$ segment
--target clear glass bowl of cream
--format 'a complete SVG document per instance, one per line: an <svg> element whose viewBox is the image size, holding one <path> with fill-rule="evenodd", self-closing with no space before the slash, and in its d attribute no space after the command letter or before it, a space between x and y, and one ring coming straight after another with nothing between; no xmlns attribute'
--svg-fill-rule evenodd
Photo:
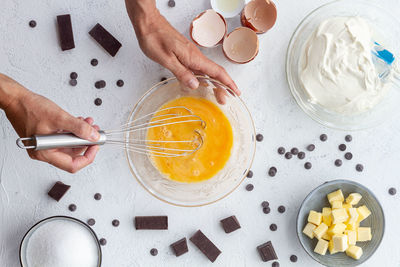
<svg viewBox="0 0 400 267"><path fill-rule="evenodd" d="M252 117L244 102L228 88L220 82L207 77L197 76L200 82L199 88L195 90L186 88L179 83L176 78L170 78L155 85L149 90L144 95L138 102L129 117L128 123L157 111L168 102L185 97L191 97L205 99L216 105L223 113L228 120L232 128L233 140L229 157L223 167L209 179L196 182L180 182L169 178L160 172L152 160L150 155L126 150L127 157L132 174L145 189L156 198L168 203L179 206L200 206L213 203L225 197L235 190L245 178L252 164L255 152L255 130ZM126 133L125 140L146 140L148 131ZM216 97L215 90L225 95L226 104L220 104ZM221 138L210 136L207 138Z"/></svg>
<svg viewBox="0 0 400 267"><path fill-rule="evenodd" d="M378 77L371 77L373 73L369 60L373 57L371 52L362 50L371 45L365 43L369 34L372 43L377 42L396 55L400 55L398 43L400 42L400 25L396 18L387 11L366 1L356 0L352 1L338 0L324 5L316 9L306 16L298 26L291 38L287 52L286 63L286 74L290 89L295 99L304 112L317 122L332 128L344 130L358 130L370 128L378 125L395 113L398 108L400 99L400 88L395 87L390 81L380 82ZM342 33L348 30L348 36Z"/></svg>

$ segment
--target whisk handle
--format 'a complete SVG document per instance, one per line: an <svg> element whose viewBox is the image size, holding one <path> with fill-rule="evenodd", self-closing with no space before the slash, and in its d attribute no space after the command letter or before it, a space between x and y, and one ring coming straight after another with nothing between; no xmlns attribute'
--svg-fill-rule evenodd
<svg viewBox="0 0 400 267"><path fill-rule="evenodd" d="M71 133L65 133L45 135L35 135L31 137L22 138L16 139L17 146L23 149L28 149L43 150L59 148L68 148L84 146L95 145L101 145L105 144L107 138L104 131L99 131L100 139L96 142L92 142L78 137ZM25 145L22 141L28 141L29 145Z"/></svg>

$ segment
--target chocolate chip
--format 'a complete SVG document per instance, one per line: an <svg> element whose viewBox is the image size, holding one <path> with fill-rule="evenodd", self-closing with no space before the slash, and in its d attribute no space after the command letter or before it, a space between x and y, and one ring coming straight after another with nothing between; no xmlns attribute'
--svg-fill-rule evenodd
<svg viewBox="0 0 400 267"><path fill-rule="evenodd" d="M389 189L388 192L390 195L396 195L397 191L396 189L392 187L392 188Z"/></svg>
<svg viewBox="0 0 400 267"><path fill-rule="evenodd" d="M361 164L357 164L356 166L356 170L359 172L362 172L364 168L365 167Z"/></svg>
<svg viewBox="0 0 400 267"><path fill-rule="evenodd" d="M253 172L250 170L249 170L246 176L248 177L246 178L252 178L253 176Z"/></svg>
<svg viewBox="0 0 400 267"><path fill-rule="evenodd" d="M75 72L71 72L70 74L70 78L73 79L77 79L78 78L78 74Z"/></svg>
<svg viewBox="0 0 400 267"><path fill-rule="evenodd" d="M272 265L272 267L279 267L279 265L280 267L279 262L273 262Z"/></svg>
<svg viewBox="0 0 400 267"><path fill-rule="evenodd" d="M103 80L98 80L100 81L96 81L95 84L95 88L100 89L106 87L106 82Z"/></svg>
<svg viewBox="0 0 400 267"><path fill-rule="evenodd" d="M306 162L304 165L305 169L307 169L308 170L312 168L312 164L310 162Z"/></svg>
<svg viewBox="0 0 400 267"><path fill-rule="evenodd" d="M342 160L338 159L336 159L334 163L335 165L335 166L339 167L342 166Z"/></svg>
<svg viewBox="0 0 400 267"><path fill-rule="evenodd" d="M171 7L175 7L176 4L174 0L169 0L168 2L168 6Z"/></svg>
<svg viewBox="0 0 400 267"><path fill-rule="evenodd" d="M70 85L72 86L76 86L77 84L77 80L75 79L71 79L69 82Z"/></svg>
<svg viewBox="0 0 400 267"><path fill-rule="evenodd" d="M94 195L94 199L96 200L100 200L102 197L103 196L99 193L95 193Z"/></svg>
<svg viewBox="0 0 400 267"><path fill-rule="evenodd" d="M320 140L323 142L327 141L328 137L326 134L321 134L320 136Z"/></svg>
<svg viewBox="0 0 400 267"><path fill-rule="evenodd" d="M168 217L166 216L136 216L135 219L135 226L136 230L167 230L168 228Z"/></svg>
<svg viewBox="0 0 400 267"><path fill-rule="evenodd" d="M281 155L285 154L286 151L284 147L279 147L277 151L279 155L280 154Z"/></svg>
<svg viewBox="0 0 400 267"><path fill-rule="evenodd" d="M188 249L187 242L186 238L183 238L179 240L170 245L170 246L174 252L176 256L177 257L183 255L183 254L188 252Z"/></svg>
<svg viewBox="0 0 400 267"><path fill-rule="evenodd" d="M340 151L345 151L347 148L345 144L340 144L338 147Z"/></svg>
<svg viewBox="0 0 400 267"><path fill-rule="evenodd" d="M31 20L30 22L29 20L29 25L31 28L35 28L37 25L36 21L35 20Z"/></svg>
<svg viewBox="0 0 400 267"><path fill-rule="evenodd" d="M119 87L123 87L124 85L124 81L122 79L118 79L120 80L117 80L116 85Z"/></svg>
<svg viewBox="0 0 400 267"><path fill-rule="evenodd" d="M105 246L107 244L107 240L104 238L102 238L99 240L100 244L100 245Z"/></svg>
<svg viewBox="0 0 400 267"><path fill-rule="evenodd" d="M263 201L261 204L261 206L265 208L268 207L269 207L269 202L267 201Z"/></svg>
<svg viewBox="0 0 400 267"><path fill-rule="evenodd" d="M285 206L282 205L278 207L278 212L280 213L284 213L286 209Z"/></svg>
<svg viewBox="0 0 400 267"><path fill-rule="evenodd" d="M93 66L97 66L98 64L98 60L94 58L94 59L91 60L90 64Z"/></svg>
<svg viewBox="0 0 400 267"><path fill-rule="evenodd" d="M292 148L290 152L294 155L297 155L299 152L298 148L294 147L295 148Z"/></svg>
<svg viewBox="0 0 400 267"><path fill-rule="evenodd" d="M91 218L89 219L88 219L87 223L90 227L91 226L95 225L96 221L95 223L95 219Z"/></svg>
<svg viewBox="0 0 400 267"><path fill-rule="evenodd" d="M96 98L94 102L94 103L96 106L100 106L102 104L102 100L100 98Z"/></svg>
<svg viewBox="0 0 400 267"><path fill-rule="evenodd" d="M214 262L221 253L221 251L199 230L190 238L191 242L198 247L203 254L212 262Z"/></svg>
<svg viewBox="0 0 400 267"><path fill-rule="evenodd" d="M120 221L116 219L115 218L112 222L112 224L114 227L118 227L120 223Z"/></svg>
<svg viewBox="0 0 400 267"><path fill-rule="evenodd" d="M100 44L113 58L117 53L122 45L118 40L101 25L98 23L89 31L89 35Z"/></svg>
<svg viewBox="0 0 400 267"><path fill-rule="evenodd" d="M72 212L76 211L77 207L75 204L70 204L68 208L71 212Z"/></svg>
<svg viewBox="0 0 400 267"><path fill-rule="evenodd" d="M150 250L150 254L153 256L157 256L158 252L159 251L155 248L153 248Z"/></svg>
<svg viewBox="0 0 400 267"><path fill-rule="evenodd" d="M247 192L248 191L252 191L254 188L253 184L247 184L246 187Z"/></svg>
<svg viewBox="0 0 400 267"><path fill-rule="evenodd" d="M270 227L271 232L272 231L276 231L277 229L277 225L275 224L271 224Z"/></svg>
<svg viewBox="0 0 400 267"><path fill-rule="evenodd" d="M72 186L64 184L60 181L57 181L53 186L48 193L48 195L54 199L54 200L59 201L65 194L70 188Z"/></svg>
<svg viewBox="0 0 400 267"><path fill-rule="evenodd" d="M256 140L259 142L263 141L263 135L261 134L257 134L256 136Z"/></svg>
<svg viewBox="0 0 400 267"><path fill-rule="evenodd" d="M307 150L310 151L310 152L315 150L315 145L313 144L311 144L307 146Z"/></svg>
<svg viewBox="0 0 400 267"><path fill-rule="evenodd" d="M271 260L275 260L278 259L271 241L270 241L258 246L257 249L261 257L262 261L266 262Z"/></svg>
<svg viewBox="0 0 400 267"><path fill-rule="evenodd" d="M270 211L270 207L264 207L263 209L263 213L268 214L269 214L271 210Z"/></svg>
<svg viewBox="0 0 400 267"><path fill-rule="evenodd" d="M71 16L68 14L64 15L57 16L58 30L60 42L61 47L62 51L69 50L75 48L74 38L71 20Z"/></svg>
<svg viewBox="0 0 400 267"><path fill-rule="evenodd" d="M274 177L275 176L277 172L277 168L275 167L271 167L268 172L268 173L270 177Z"/></svg>
<svg viewBox="0 0 400 267"><path fill-rule="evenodd" d="M346 154L345 152L344 158L348 160L351 160L353 157L352 153L348 152Z"/></svg>
<svg viewBox="0 0 400 267"><path fill-rule="evenodd" d="M292 157L292 156L291 152L286 152L285 155L286 160L287 159L291 159Z"/></svg>
<svg viewBox="0 0 400 267"><path fill-rule="evenodd" d="M305 152L299 152L297 156L299 160L300 158L301 160L305 158Z"/></svg>
<svg viewBox="0 0 400 267"><path fill-rule="evenodd" d="M230 216L220 221L223 228L225 232L226 233L230 233L237 230L241 228L240 224L237 219L236 216Z"/></svg>
<svg viewBox="0 0 400 267"><path fill-rule="evenodd" d="M351 142L352 140L352 136L350 135L346 135L345 138L346 143L347 142Z"/></svg>
<svg viewBox="0 0 400 267"><path fill-rule="evenodd" d="M298 259L296 255L291 255L290 257L290 261L293 262L297 262Z"/></svg>

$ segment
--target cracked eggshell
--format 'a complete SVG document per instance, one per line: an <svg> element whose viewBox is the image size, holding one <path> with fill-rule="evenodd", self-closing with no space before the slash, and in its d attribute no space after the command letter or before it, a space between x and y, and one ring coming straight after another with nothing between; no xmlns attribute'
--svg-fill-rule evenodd
<svg viewBox="0 0 400 267"><path fill-rule="evenodd" d="M251 0L245 7L242 12L241 17L241 22L243 26L248 27L254 31L259 34L266 32L273 27L276 21L277 17L277 10L275 4L270 0Z"/></svg>
<svg viewBox="0 0 400 267"><path fill-rule="evenodd" d="M226 57L231 61L235 63L242 64L247 63L251 61L255 58L258 53L259 49L259 42L257 34L252 30L246 27L237 28L226 36L223 43L223 51Z"/></svg>
<svg viewBox="0 0 400 267"><path fill-rule="evenodd" d="M227 24L223 16L211 9L209 9L199 14L192 22L190 26L190 35L193 42L202 47L214 47L222 42L227 32Z"/></svg>

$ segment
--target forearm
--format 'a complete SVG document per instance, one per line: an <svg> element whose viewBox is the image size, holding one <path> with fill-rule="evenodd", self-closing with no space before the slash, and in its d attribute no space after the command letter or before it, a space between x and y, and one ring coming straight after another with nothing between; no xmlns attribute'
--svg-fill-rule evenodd
<svg viewBox="0 0 400 267"><path fill-rule="evenodd" d="M20 85L15 81L5 75L1 74L0 75L0 109L6 110L12 103L16 101L24 95L27 91L25 88Z"/></svg>
<svg viewBox="0 0 400 267"><path fill-rule="evenodd" d="M130 18L136 34L144 35L152 30L152 24L154 24L156 20L155 19L161 15L156 7L156 0L125 0L127 11Z"/></svg>

